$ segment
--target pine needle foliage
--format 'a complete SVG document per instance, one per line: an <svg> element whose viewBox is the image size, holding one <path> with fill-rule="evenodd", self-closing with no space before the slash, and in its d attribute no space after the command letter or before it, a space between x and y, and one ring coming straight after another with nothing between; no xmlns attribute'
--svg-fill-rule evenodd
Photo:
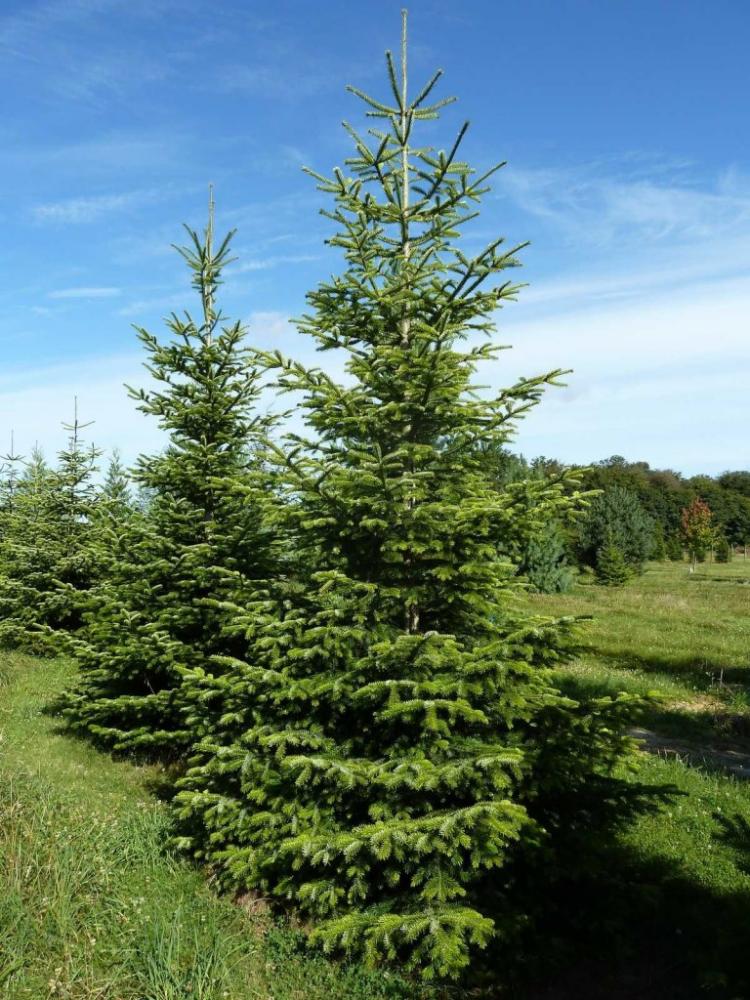
<svg viewBox="0 0 750 1000"><path fill-rule="evenodd" d="M598 550L596 555L595 572L598 582L606 586L620 586L627 582L632 575L632 571L622 551L612 539L608 539L602 547Z"/></svg>
<svg viewBox="0 0 750 1000"><path fill-rule="evenodd" d="M258 434L268 430L268 420L254 409L261 391L261 377L240 322L227 322L216 305L217 292L230 257L231 232L217 245L214 240L214 197L210 198L208 226L202 236L187 227L189 245L176 248L188 267L201 305L199 315L173 313L167 321L168 339L162 340L143 328L136 330L148 357L146 365L154 387L129 390L142 412L156 418L170 440L164 452L139 458L132 477L147 501L124 521L113 516L107 540L111 573L93 596L84 634L76 649L82 679L64 700L63 710L72 727L117 750L133 749L148 755L179 754L194 740L194 733L184 718L190 700L182 686L187 671L210 673L214 654L237 654L243 647L223 634L228 606L243 606L253 594L251 580L267 574L269 555L262 519L267 496L258 474L258 460L251 447ZM111 468L107 484L109 515L115 515L124 498L121 471Z"/></svg>
<svg viewBox="0 0 750 1000"><path fill-rule="evenodd" d="M309 435L290 435L275 453L286 491L295 551L312 567L282 599L254 602L236 624L246 632L253 657L228 664L223 680L226 711L199 749L177 798L184 847L213 866L227 887L256 890L299 907L315 920L311 938L327 951L363 956L372 962L401 960L427 977L456 976L492 937L509 938L527 917L526 903L511 904L514 860L521 854L554 847L555 827L569 824L579 790L589 791L627 745L614 718L623 706L605 699L595 713L556 691L548 668L568 656L574 623L531 617L518 608L515 568L498 554L497 536L514 498L492 487L481 464L481 443L504 445L517 422L563 374L555 371L519 381L493 396L479 391L474 372L495 358L494 314L518 289L507 276L517 265L518 250L497 239L475 254L463 253L457 242L499 165L477 174L459 156L467 125L445 153L420 144L419 132L450 100L432 98L440 73L409 97L405 34L400 67L386 55L391 94L382 101L353 88L375 125L365 134L346 124L355 152L331 177L312 174L334 205L323 212L336 230L328 243L344 253L344 271L313 291L299 327L322 350L345 358L347 382L278 355L267 356L282 389L300 394ZM560 790L574 804L560 814ZM491 884L495 902L484 903Z"/></svg>
<svg viewBox="0 0 750 1000"><path fill-rule="evenodd" d="M530 539L525 551L521 569L533 590L540 593L562 593L570 589L574 576L568 561L568 552L565 538L559 525L553 522L549 522Z"/></svg>
<svg viewBox="0 0 750 1000"><path fill-rule="evenodd" d="M40 450L35 448L27 462L16 454L6 457L10 468L4 491L2 540L0 546L0 640L3 644L45 654L57 651L68 635L76 633L82 625L84 610L96 571L96 556L92 530L97 504L97 490L93 479L99 454L95 447L84 443L82 433L90 424L79 421L77 399L72 422L62 424L68 435L67 445L59 452L56 468L49 469Z"/></svg>
<svg viewBox="0 0 750 1000"><path fill-rule="evenodd" d="M579 552L583 563L596 568L600 551L612 544L618 549L632 572L642 573L646 560L653 554L655 530L655 522L646 512L637 495L622 486L612 486L594 498L580 524L579 531Z"/></svg>

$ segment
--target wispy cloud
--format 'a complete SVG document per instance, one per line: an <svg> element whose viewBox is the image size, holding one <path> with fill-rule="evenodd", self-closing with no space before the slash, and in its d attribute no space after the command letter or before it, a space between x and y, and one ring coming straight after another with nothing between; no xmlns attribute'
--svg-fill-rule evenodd
<svg viewBox="0 0 750 1000"><path fill-rule="evenodd" d="M16 70L37 75L39 66L44 66L43 80L48 98L79 101L100 106L108 95L120 97L126 92L164 78L172 69L169 59L155 60L147 58L142 44L129 42L127 34L122 31L113 34L111 28L114 21L150 18L173 7L171 0L154 0L148 3L138 0L126 4L119 0L45 0L20 5L17 11L0 18L0 49L7 64L15 63ZM138 73L132 72L137 63Z"/></svg>
<svg viewBox="0 0 750 1000"><path fill-rule="evenodd" d="M163 436L154 420L147 420L136 412L123 384L142 385L149 381L138 355L126 354L106 358L82 358L71 364L45 367L30 363L24 366L6 370L0 377L0 428L14 428L17 446L24 455L37 443L51 456L65 443L65 432L55 418L62 421L72 412L74 397L78 397L80 410L85 420L93 420L94 424L87 432L88 439L107 449L120 445L127 460L133 459L140 450L152 451L163 446Z"/></svg>
<svg viewBox="0 0 750 1000"><path fill-rule="evenodd" d="M528 375L556 368L573 369L566 389L549 391L543 404L519 427L518 446L528 454L548 453L572 462L586 462L614 453L692 472L719 472L728 466L745 467L750 460L747 446L738 447L736 428L746 407L747 385L750 380L750 346L746 319L750 311L750 277L712 281L690 287L645 289L630 301L599 301L593 305L584 293L570 311L538 318L520 302L502 314L501 339L514 345L493 364L489 380L493 385L508 384L521 373Z"/></svg>
<svg viewBox="0 0 750 1000"><path fill-rule="evenodd" d="M559 228L572 240L603 245L625 238L629 242L646 239L653 241L715 239L721 235L750 232L750 181L735 170L726 171L708 183L701 183L692 177L687 165L651 162L648 171L642 162L628 160L618 164L598 162L563 168L509 168L500 174L499 189L514 199L522 209Z"/></svg>
<svg viewBox="0 0 750 1000"><path fill-rule="evenodd" d="M280 266L311 262L319 260L321 256L314 254L298 254L296 255L280 255L256 259L246 260L234 266L233 273L235 274L272 269Z"/></svg>
<svg viewBox="0 0 750 1000"><path fill-rule="evenodd" d="M152 314L155 310L168 311L183 309L190 296L183 290L178 292L167 293L147 298L138 299L128 303L122 308L118 310L118 315L125 317L142 317Z"/></svg>
<svg viewBox="0 0 750 1000"><path fill-rule="evenodd" d="M90 287L77 287L55 290L48 293L48 298L57 300L78 299L103 299L116 297L122 294L122 289L110 286L92 286Z"/></svg>
<svg viewBox="0 0 750 1000"><path fill-rule="evenodd" d="M104 216L136 207L154 201L162 194L155 190L142 190L124 193L95 195L73 198L37 205L32 210L33 218L39 223L85 224L99 221Z"/></svg>

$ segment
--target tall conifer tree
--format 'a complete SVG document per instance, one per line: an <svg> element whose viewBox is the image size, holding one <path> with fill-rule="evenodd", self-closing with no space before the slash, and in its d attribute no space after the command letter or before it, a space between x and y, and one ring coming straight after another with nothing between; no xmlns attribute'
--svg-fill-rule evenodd
<svg viewBox="0 0 750 1000"><path fill-rule="evenodd" d="M343 354L349 379L341 384L321 370L271 355L282 389L299 392L310 436L291 435L276 455L285 481L295 549L311 567L298 598L252 604L243 622L254 656L230 669L224 679L228 710L200 751L177 799L184 830L182 845L221 870L225 885L255 889L291 902L313 916L315 941L375 960L399 958L431 975L456 975L469 959L470 949L512 932L526 911L511 905L514 860L541 844L554 847L557 827L565 827L627 743L615 724L623 703L601 702L595 712L560 696L547 668L567 655L572 623L531 617L518 606L513 566L498 557L498 530L513 530L512 497L490 485L481 462L482 444L503 447L519 419L561 375L557 371L522 380L492 396L477 391L475 370L495 358L494 314L518 289L507 276L520 250L497 239L474 255L460 251L457 241L498 166L476 175L458 155L467 125L446 153L420 144L419 129L449 101L429 102L440 73L410 97L405 32L400 70L387 54L391 96L381 101L352 88L378 126L365 135L346 125L355 153L331 178L313 175L334 206L324 212L336 229L328 243L344 252L345 270L309 294L310 311L298 325L322 351Z"/></svg>
<svg viewBox="0 0 750 1000"><path fill-rule="evenodd" d="M199 316L172 314L167 323L169 339L162 341L145 329L137 329L155 387L130 391L142 412L157 419L170 438L164 452L139 458L133 480L150 499L113 538L112 575L94 595L85 634L77 649L82 678L64 700L62 709L74 727L117 749L136 748L148 753L180 753L194 738L186 722L182 681L187 670L210 672L213 654L239 652L243 645L224 635L227 602L246 602L252 592L250 581L267 573L270 556L263 524L264 488L257 484L257 461L250 446L261 430L266 431L269 420L254 411L262 385L241 322L227 322L215 303L224 268L230 262L231 231L217 246L214 235L214 207L211 195L208 224L203 238L188 228L189 246L176 248L189 268L200 303Z"/></svg>

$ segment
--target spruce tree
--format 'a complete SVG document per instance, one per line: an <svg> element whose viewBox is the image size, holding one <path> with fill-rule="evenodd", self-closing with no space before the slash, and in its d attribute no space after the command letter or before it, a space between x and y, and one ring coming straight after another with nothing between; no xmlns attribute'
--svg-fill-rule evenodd
<svg viewBox="0 0 750 1000"><path fill-rule="evenodd" d="M596 552L595 572L598 582L607 586L621 586L631 577L632 571L622 551L614 541L610 537Z"/></svg>
<svg viewBox="0 0 750 1000"><path fill-rule="evenodd" d="M567 546L563 533L557 524L551 522L532 536L526 548L520 568L534 590L540 593L562 593L570 589L573 579L573 575L567 559Z"/></svg>
<svg viewBox="0 0 750 1000"><path fill-rule="evenodd" d="M84 636L76 646L81 678L63 700L62 708L71 725L112 749L136 749L148 754L180 754L195 738L185 717L191 699L182 688L185 674L211 677L213 655L242 652L242 640L224 635L228 606L246 604L252 593L252 579L268 574L271 555L262 517L268 498L251 445L261 430L266 431L270 420L254 411L262 386L242 324L225 320L215 301L229 257L232 231L216 246L214 239L214 206L210 198L208 226L203 237L187 227L189 246L176 248L189 268L200 305L199 316L172 314L167 323L169 337L162 341L142 327L137 332L148 358L146 366L156 386L129 391L143 413L156 418L169 437L165 451L138 459L132 478L147 500L110 534L111 574L93 596ZM121 473L111 468L107 489L122 501ZM197 691L197 697L210 699L210 692Z"/></svg>
<svg viewBox="0 0 750 1000"><path fill-rule="evenodd" d="M722 563L727 563L731 561L733 553L726 536L722 535L717 540L715 551L715 557L717 562Z"/></svg>
<svg viewBox="0 0 750 1000"><path fill-rule="evenodd" d="M69 433L67 446L60 451L55 469L49 469L39 449L35 448L21 475L17 477L0 545L0 642L38 653L54 653L64 646L68 635L75 633L81 626L83 610L94 573L94 551L92 543L92 522L96 505L94 478L98 453L96 447L84 445L81 432L89 425L80 423L76 399L73 421L62 425Z"/></svg>
<svg viewBox="0 0 750 1000"><path fill-rule="evenodd" d="M654 521L646 512L638 498L632 491L620 486L612 486L594 498L580 524L579 533L579 552L582 563L596 568L599 551L611 543L619 549L632 572L642 573L645 562L653 552L654 540Z"/></svg>
<svg viewBox="0 0 750 1000"><path fill-rule="evenodd" d="M523 855L553 851L562 832L591 826L592 791L626 744L617 721L624 702L600 702L595 712L560 695L547 668L565 658L572 642L570 621L535 618L521 609L514 566L498 554L497 537L509 519L514 497L492 487L481 463L482 444L505 446L517 421L562 374L556 371L525 379L491 396L477 391L474 373L500 350L493 339L495 311L518 291L508 276L520 250L497 239L474 255L460 251L457 241L498 166L477 174L458 156L466 125L446 153L420 144L419 131L448 101L429 103L440 73L409 97L405 36L400 69L387 54L391 96L381 101L352 88L377 124L366 136L346 124L355 152L331 178L313 174L334 205L323 213L335 226L329 244L343 252L345 270L309 294L309 311L298 324L321 351L343 355L349 380L339 383L323 370L269 354L282 389L300 393L308 434L290 436L276 452L295 549L304 568L297 590L253 602L236 624L247 634L252 656L229 666L223 679L226 712L200 747L176 800L182 824L181 845L209 863L227 887L253 889L298 906L314 919L313 941L374 961L400 959L429 976L456 975L492 936L510 937L535 903L514 898L514 863Z"/></svg>

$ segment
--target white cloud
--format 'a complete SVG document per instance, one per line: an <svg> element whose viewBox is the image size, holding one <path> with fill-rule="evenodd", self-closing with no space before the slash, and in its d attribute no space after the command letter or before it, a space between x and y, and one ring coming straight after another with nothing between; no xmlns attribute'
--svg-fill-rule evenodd
<svg viewBox="0 0 750 1000"><path fill-rule="evenodd" d="M96 222L106 215L127 210L135 209L158 200L165 192L155 189L147 189L115 194L86 196L62 200L34 206L32 213L36 222L41 223L83 224Z"/></svg>
<svg viewBox="0 0 750 1000"><path fill-rule="evenodd" d="M618 165L594 163L565 168L507 168L499 174L499 190L511 197L526 211L561 229L570 239L591 244L609 244L624 237L630 243L636 240L677 241L716 239L721 235L750 232L750 183L735 170L725 171L708 184L695 182L683 164L651 164L647 175L643 165L629 161Z"/></svg>
<svg viewBox="0 0 750 1000"><path fill-rule="evenodd" d="M108 286L97 286L95 287L77 287L55 290L48 293L48 298L57 300L66 299L93 299L112 298L123 294L120 288Z"/></svg>
<svg viewBox="0 0 750 1000"><path fill-rule="evenodd" d="M494 385L508 384L521 374L530 375L557 368L573 369L565 389L553 389L520 427L518 445L527 454L546 453L567 461L588 462L614 453L692 472L719 472L728 467L750 467L750 446L747 441L747 387L750 382L750 281L749 277L669 290L657 290L630 302L599 302L591 308L584 290L575 307L565 314L548 313L545 318L525 318L521 303L501 313L501 339L515 345L492 365L489 381Z"/></svg>
<svg viewBox="0 0 750 1000"><path fill-rule="evenodd" d="M249 272L272 269L280 266L311 262L319 260L320 256L316 254L299 254L295 255L280 255L257 259L245 260L233 267L233 274L239 274Z"/></svg>

